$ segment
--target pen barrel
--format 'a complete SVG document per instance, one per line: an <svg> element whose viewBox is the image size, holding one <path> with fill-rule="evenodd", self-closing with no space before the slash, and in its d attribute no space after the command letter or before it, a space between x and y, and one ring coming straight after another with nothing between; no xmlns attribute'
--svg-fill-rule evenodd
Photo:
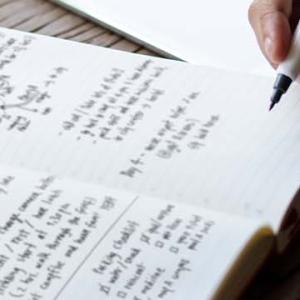
<svg viewBox="0 0 300 300"><path fill-rule="evenodd" d="M277 71L289 77L293 80L295 80L299 74L300 70L300 23L299 21L293 37L289 52L285 60L279 66Z"/></svg>

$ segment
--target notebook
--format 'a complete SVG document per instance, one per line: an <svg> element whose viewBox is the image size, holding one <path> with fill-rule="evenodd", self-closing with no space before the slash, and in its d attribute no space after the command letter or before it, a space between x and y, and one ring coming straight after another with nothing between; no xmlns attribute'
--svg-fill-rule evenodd
<svg viewBox="0 0 300 300"><path fill-rule="evenodd" d="M299 204L296 197L299 185L300 169L299 87L293 87L272 113L268 113L268 98L273 81L264 77L122 52L48 37L29 34L2 28L0 32L0 208L0 296L4 299L114 299L164 299L171 300L192 299L236 299L271 253L283 254L292 240L297 226Z"/></svg>
<svg viewBox="0 0 300 300"><path fill-rule="evenodd" d="M261 54L254 35L249 25L247 13L252 0L231 1L179 0L158 0L148 1L130 0L126 1L118 0L56 0L54 1L107 27L147 46L163 55L201 65L220 67L269 76L273 74L271 69Z"/></svg>

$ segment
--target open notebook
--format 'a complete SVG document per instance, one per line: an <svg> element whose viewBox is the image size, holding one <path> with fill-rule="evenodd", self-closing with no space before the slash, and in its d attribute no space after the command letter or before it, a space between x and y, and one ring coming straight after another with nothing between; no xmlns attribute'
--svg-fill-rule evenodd
<svg viewBox="0 0 300 300"><path fill-rule="evenodd" d="M247 12L252 0L217 0L213 1L201 0L154 0L150 1L130 0L52 0L107 27L167 56L175 57L195 64L227 68L261 74L272 75L272 70L260 52L254 35L248 22Z"/></svg>
<svg viewBox="0 0 300 300"><path fill-rule="evenodd" d="M5 299L137 299L233 299L239 294L272 249L281 252L285 250L298 219L296 204L290 205L299 185L300 175L299 88L291 89L285 99L271 114L267 110L271 81L267 78L203 67L197 67L184 63L125 53L51 38L0 29L0 235L0 295Z"/></svg>

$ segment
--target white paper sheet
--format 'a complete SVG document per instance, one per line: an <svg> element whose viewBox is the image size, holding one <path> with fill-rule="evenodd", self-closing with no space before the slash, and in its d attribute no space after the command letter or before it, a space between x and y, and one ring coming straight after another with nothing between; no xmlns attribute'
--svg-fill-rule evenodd
<svg viewBox="0 0 300 300"><path fill-rule="evenodd" d="M97 21L158 50L167 54L192 63L219 67L272 76L274 72L263 57L257 45L255 37L249 24L247 13L251 0L231 0L227 1L221 0L212 1L206 0L154 0L150 1L132 0L57 0L80 13L88 16Z"/></svg>

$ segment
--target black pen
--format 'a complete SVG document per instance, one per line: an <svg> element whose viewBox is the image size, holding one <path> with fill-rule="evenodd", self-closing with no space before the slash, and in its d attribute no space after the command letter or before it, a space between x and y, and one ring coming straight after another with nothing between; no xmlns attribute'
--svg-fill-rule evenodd
<svg viewBox="0 0 300 300"><path fill-rule="evenodd" d="M273 93L271 97L271 102L269 110L271 110L280 100L283 94L285 94L289 88L292 82L296 79L300 72L300 22L299 22L295 31L289 52L286 58L279 66L277 70L277 77L273 87Z"/></svg>

